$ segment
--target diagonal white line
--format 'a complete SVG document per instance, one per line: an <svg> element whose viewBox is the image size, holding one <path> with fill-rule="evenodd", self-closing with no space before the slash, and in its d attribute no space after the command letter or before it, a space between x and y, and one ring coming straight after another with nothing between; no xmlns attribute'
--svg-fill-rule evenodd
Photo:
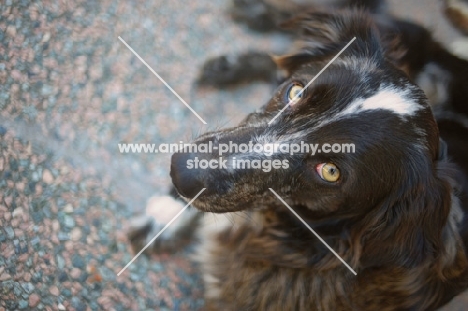
<svg viewBox="0 0 468 311"><path fill-rule="evenodd" d="M207 188L203 188L193 199L189 201L183 209L175 215L171 221L150 241L147 244L138 254L134 256L132 260L116 275L118 276L126 270L143 252L161 235L177 218L178 217L187 209L189 205L193 203L198 197Z"/></svg>
<svg viewBox="0 0 468 311"><path fill-rule="evenodd" d="M191 110L193 114L195 114L198 118L202 122L206 125L207 123L193 110L191 106L184 101L165 81L165 80L160 77L145 61L144 59L143 59L119 36L118 38L121 42L125 44L128 49L149 69L163 84L178 98L187 108Z"/></svg>
<svg viewBox="0 0 468 311"><path fill-rule="evenodd" d="M356 37L354 37L334 58L328 62L326 66L310 81L307 84L294 98L290 100L286 106L281 109L275 117L268 122L268 125L271 125L274 121L280 114L284 112L284 110L288 108L294 101L298 99L307 88L309 86L339 57L356 39Z"/></svg>
<svg viewBox="0 0 468 311"><path fill-rule="evenodd" d="M357 273L339 256L322 238L304 221L287 203L271 188L268 189L288 208L305 226L323 243L340 261L355 275L357 275Z"/></svg>

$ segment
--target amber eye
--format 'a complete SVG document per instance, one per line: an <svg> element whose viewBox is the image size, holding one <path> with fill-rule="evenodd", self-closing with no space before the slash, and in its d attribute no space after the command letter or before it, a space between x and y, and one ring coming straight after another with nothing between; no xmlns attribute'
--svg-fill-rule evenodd
<svg viewBox="0 0 468 311"><path fill-rule="evenodd" d="M323 163L316 166L316 170L320 177L324 180L328 182L336 182L339 180L340 176L340 171L336 165L332 163Z"/></svg>
<svg viewBox="0 0 468 311"><path fill-rule="evenodd" d="M292 101L294 101L290 104L293 104L301 98L303 94L303 90L304 90L303 86L298 84L294 84L288 89L287 93L287 97L288 103ZM297 95L297 99L296 97Z"/></svg>

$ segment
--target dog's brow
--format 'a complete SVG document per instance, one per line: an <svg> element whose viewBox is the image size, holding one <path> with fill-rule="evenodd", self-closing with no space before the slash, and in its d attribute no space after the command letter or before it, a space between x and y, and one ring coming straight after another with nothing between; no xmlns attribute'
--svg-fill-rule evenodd
<svg viewBox="0 0 468 311"><path fill-rule="evenodd" d="M287 105L281 109L275 117L268 122L268 125L271 125L274 121L277 118L283 113L285 109L287 109L292 103L298 99L307 88L309 86L330 66L356 39L356 37L354 37L339 53L328 62L316 76L309 81L306 85L295 97L291 99Z"/></svg>

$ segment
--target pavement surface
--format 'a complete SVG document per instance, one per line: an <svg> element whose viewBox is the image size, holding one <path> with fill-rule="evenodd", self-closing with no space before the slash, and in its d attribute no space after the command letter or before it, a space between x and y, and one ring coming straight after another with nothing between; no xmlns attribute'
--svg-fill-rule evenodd
<svg viewBox="0 0 468 311"><path fill-rule="evenodd" d="M192 86L203 61L210 56L258 49L278 53L284 50L284 38L279 35L268 36L253 32L231 21L226 11L230 3L225 0L197 1L123 1L101 0L54 1L2 0L0 4L0 310L201 310L203 305L203 286L196 267L188 258L190 247L175 255L140 256L120 277L116 275L133 257L125 236L129 217L144 212L147 198L167 193L170 184L169 173L170 154L121 154L117 143L175 143L188 140L205 131L223 126L233 126L247 113L262 105L268 97L271 86L254 83L231 89L197 89ZM392 10L404 17L419 21L433 30L437 38L449 46L460 37L452 31L440 14L439 3L435 0L402 1L390 1ZM209 125L204 125L172 94L118 38L120 35ZM467 310L468 295L462 295L444 310Z"/></svg>

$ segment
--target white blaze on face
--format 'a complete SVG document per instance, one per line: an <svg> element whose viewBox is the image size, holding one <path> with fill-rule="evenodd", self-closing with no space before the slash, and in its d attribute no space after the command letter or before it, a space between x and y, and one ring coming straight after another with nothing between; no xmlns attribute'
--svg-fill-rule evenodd
<svg viewBox="0 0 468 311"><path fill-rule="evenodd" d="M392 92L387 90L383 90L377 94L365 100L362 106L362 110L369 110L382 109L391 111L399 115L412 115L413 113L421 108L418 104L411 100L407 99L400 94Z"/></svg>
<svg viewBox="0 0 468 311"><path fill-rule="evenodd" d="M384 87L379 90L377 94L365 99L358 99L352 103L343 111L337 114L338 116L354 114L365 111L380 110L386 110L394 113L400 116L411 116L417 111L423 108L422 106L407 96L408 91L404 91L391 87Z"/></svg>

